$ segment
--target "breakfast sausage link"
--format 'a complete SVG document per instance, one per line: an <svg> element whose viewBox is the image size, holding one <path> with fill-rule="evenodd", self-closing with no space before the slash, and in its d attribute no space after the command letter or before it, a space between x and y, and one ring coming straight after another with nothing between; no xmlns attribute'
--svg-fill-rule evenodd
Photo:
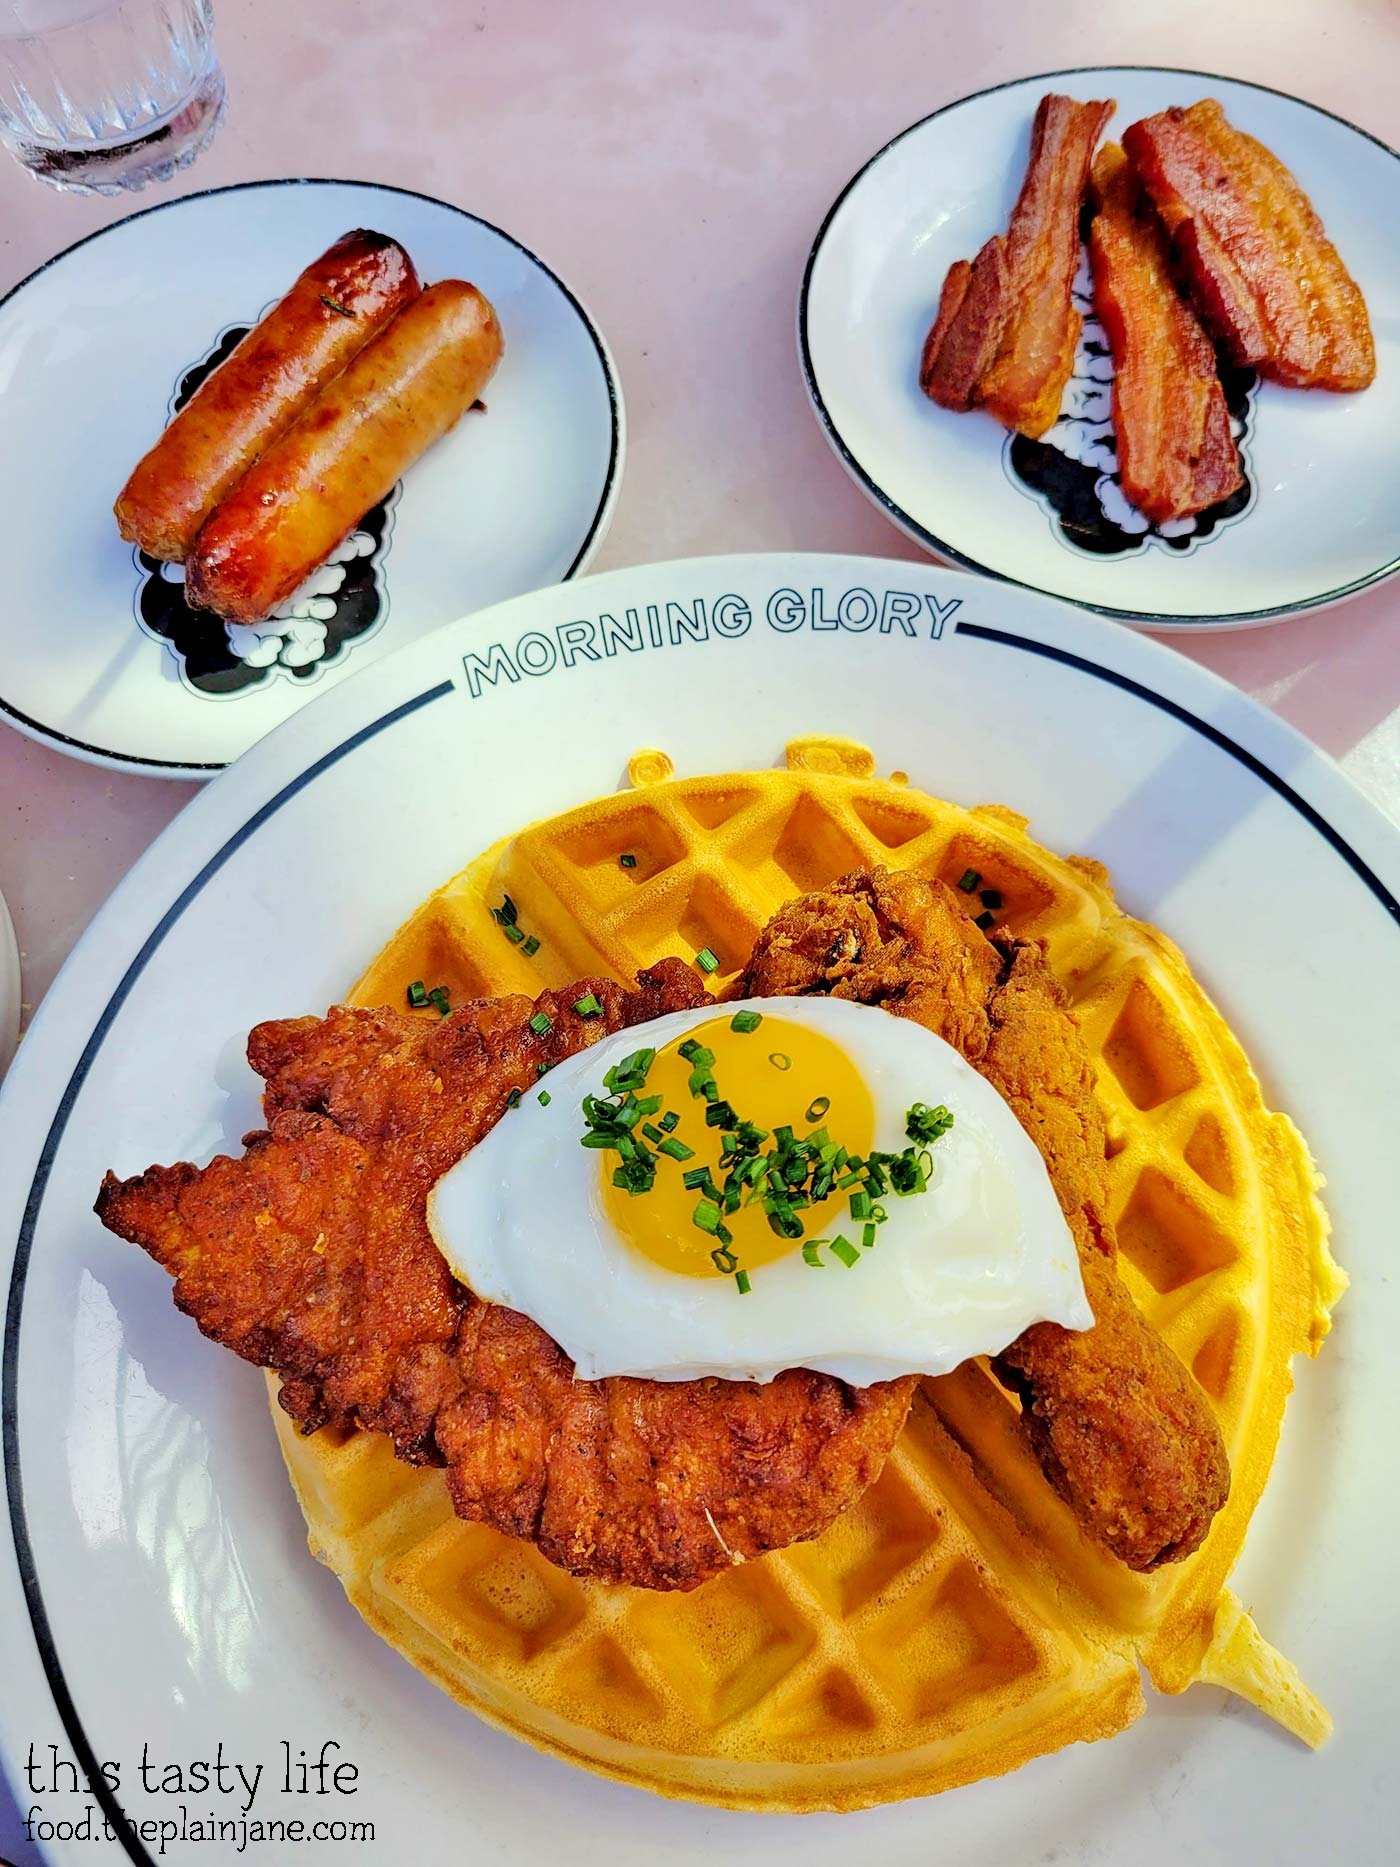
<svg viewBox="0 0 1400 1867"><path fill-rule="evenodd" d="M288 292L206 379L132 473L114 507L121 535L155 558L177 562L187 558L202 524L261 454L285 432L326 385L421 289L411 258L397 242L380 233L362 229L348 232L302 273Z"/></svg>
<svg viewBox="0 0 1400 1867"><path fill-rule="evenodd" d="M493 307L474 286L447 279L425 290L327 387L288 433L263 456L204 525L186 569L185 599L236 623L259 621L292 594L369 510L386 497L404 470L470 408L496 368L503 346Z"/></svg>

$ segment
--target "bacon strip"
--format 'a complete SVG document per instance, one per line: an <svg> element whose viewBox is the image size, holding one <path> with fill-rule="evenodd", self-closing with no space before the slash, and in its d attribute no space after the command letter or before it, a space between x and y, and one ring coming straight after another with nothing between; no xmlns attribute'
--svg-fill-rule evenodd
<svg viewBox="0 0 1400 1867"><path fill-rule="evenodd" d="M1172 108L1131 125L1122 137L1125 150L1154 201L1188 275L1203 319L1238 362L1291 386L1357 391L1368 386L1376 374L1374 344L1365 301L1292 174L1267 148L1230 125L1219 102L1206 98L1186 109Z"/></svg>
<svg viewBox="0 0 1400 1867"><path fill-rule="evenodd" d="M1243 481L1213 348L1188 304L1179 295L1171 278L1169 245L1150 206L1141 212L1141 187L1122 149L1110 143L1101 150L1093 166L1092 189L1096 210L1089 239L1096 308L1108 334L1114 358L1113 411L1120 479L1127 498L1154 523L1190 516L1230 495Z"/></svg>
<svg viewBox="0 0 1400 1867"><path fill-rule="evenodd" d="M991 237L972 262L957 261L945 281L938 315L924 346L919 379L926 394L942 406L960 411L983 406L1007 427L1036 439L1055 423L1082 323L1070 296L1079 255L1079 215L1095 145L1114 106L1111 100L1085 104L1051 93L1040 101L1033 125L1030 162L1006 235Z"/></svg>

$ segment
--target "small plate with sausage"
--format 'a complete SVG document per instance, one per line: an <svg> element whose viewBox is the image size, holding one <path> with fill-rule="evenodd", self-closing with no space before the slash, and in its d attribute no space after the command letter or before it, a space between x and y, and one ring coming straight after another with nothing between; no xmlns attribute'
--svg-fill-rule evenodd
<svg viewBox="0 0 1400 1867"><path fill-rule="evenodd" d="M225 765L320 691L445 621L582 572L607 530L625 447L622 395L607 344L574 293L538 258L490 223L433 198L378 184L296 181L246 184L185 197L133 215L59 255L0 301L0 380L6 381L9 443L0 462L0 533L9 600L0 612L0 712L21 730L79 759L155 775L202 778Z"/></svg>

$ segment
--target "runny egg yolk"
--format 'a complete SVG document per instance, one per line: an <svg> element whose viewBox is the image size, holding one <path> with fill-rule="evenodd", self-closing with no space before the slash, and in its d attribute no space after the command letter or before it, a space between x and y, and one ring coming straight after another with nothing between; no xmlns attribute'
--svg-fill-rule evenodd
<svg viewBox="0 0 1400 1867"><path fill-rule="evenodd" d="M692 1063L680 1054L679 1043L697 1043L715 1055L709 1073L736 1117L768 1132L758 1151L767 1152L779 1127L788 1126L799 1140L821 1127L850 1155L867 1156L874 1142L874 1106L871 1092L849 1056L832 1038L809 1026L766 1014L754 1031L735 1031L728 1015L699 1026L657 1053L640 1096L661 1096L661 1107L648 1119L655 1125L670 1110L680 1118L673 1135L695 1153L683 1162L659 1155L653 1187L637 1196L611 1183L617 1155L600 1153L603 1214L627 1244L664 1269L684 1275L714 1277L717 1240L696 1226L693 1215L704 1194L683 1184L685 1175L708 1165L715 1186L722 1188L728 1169L721 1165L723 1130L705 1125L706 1099L690 1090ZM729 1248L740 1265L750 1271L800 1249L803 1241L783 1238L771 1229L759 1194L723 1219L733 1238ZM807 1240L848 1225L849 1190L835 1192L799 1213Z"/></svg>

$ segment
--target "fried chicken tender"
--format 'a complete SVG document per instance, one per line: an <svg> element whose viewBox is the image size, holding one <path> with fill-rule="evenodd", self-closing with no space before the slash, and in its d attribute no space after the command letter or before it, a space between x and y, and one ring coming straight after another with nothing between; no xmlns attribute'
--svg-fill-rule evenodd
<svg viewBox="0 0 1400 1867"><path fill-rule="evenodd" d="M786 906L763 932L732 997L826 994L875 1005L919 1023L951 1044L1001 1093L1042 1154L1077 1246L1095 1327L1078 1333L1044 1322L1025 1331L994 1363L997 1373L1022 1396L1024 1426L1048 1480L1070 1505L1085 1533L1133 1569L1145 1571L1188 1555L1199 1546L1230 1488L1227 1455L1209 1404L1182 1364L1141 1315L1114 1270L1116 1243L1109 1215L1103 1120L1094 1098L1092 1070L1078 1027L1038 945L1005 937L983 938L950 888L913 875L856 873Z"/></svg>
<svg viewBox="0 0 1400 1867"><path fill-rule="evenodd" d="M1111 100L1083 104L1057 93L1042 97L1034 119L1028 168L1006 234L991 236L972 262L957 260L946 277L936 318L923 349L919 377L925 393L942 406L959 411L983 406L1006 427L1037 439L1056 422L1083 320L1072 303L1072 286L1079 259L1079 218L1095 144L1114 108Z"/></svg>
<svg viewBox="0 0 1400 1867"><path fill-rule="evenodd" d="M736 1561L819 1534L877 1476L909 1410L912 1380L860 1390L800 1369L764 1385L713 1380L667 1383L622 1378L582 1383L562 1350L524 1315L476 1299L450 1272L426 1228L429 1188L505 1114L511 1092L533 1089L541 1071L611 1032L706 1002L693 970L672 959L642 974L634 990L588 978L562 993L470 1003L448 1017L336 1008L326 1016L265 1023L250 1034L249 1060L266 1081L266 1129L247 1136L242 1158L155 1168L125 1182L107 1174L96 1208L106 1226L145 1249L175 1277L175 1302L210 1337L282 1377L280 1403L307 1433L329 1424L384 1432L406 1462L442 1467L457 1514L535 1542L548 1559L573 1573L661 1589L689 1589ZM572 1007L588 991L603 1004L602 1016L583 1018ZM528 1025L537 1010L553 1021L543 1036Z"/></svg>

